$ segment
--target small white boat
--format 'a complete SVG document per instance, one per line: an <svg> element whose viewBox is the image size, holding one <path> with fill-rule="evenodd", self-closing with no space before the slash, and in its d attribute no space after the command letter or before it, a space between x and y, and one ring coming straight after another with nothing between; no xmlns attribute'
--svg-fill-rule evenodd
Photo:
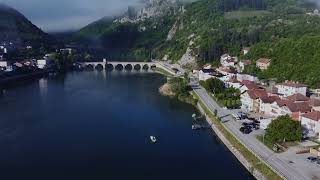
<svg viewBox="0 0 320 180"><path fill-rule="evenodd" d="M152 136L150 136L150 140L154 143L158 142L157 141L156 137Z"/></svg>

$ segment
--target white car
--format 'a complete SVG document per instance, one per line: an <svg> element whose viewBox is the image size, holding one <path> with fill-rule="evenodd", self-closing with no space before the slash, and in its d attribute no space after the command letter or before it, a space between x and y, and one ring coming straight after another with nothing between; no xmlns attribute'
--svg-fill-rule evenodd
<svg viewBox="0 0 320 180"><path fill-rule="evenodd" d="M240 116L239 118L238 114L232 114L232 115L236 120L240 120Z"/></svg>

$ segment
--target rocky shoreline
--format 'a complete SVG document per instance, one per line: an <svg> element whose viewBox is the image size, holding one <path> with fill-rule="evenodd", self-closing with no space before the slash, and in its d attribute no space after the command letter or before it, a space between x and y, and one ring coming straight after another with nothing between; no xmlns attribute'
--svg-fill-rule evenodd
<svg viewBox="0 0 320 180"><path fill-rule="evenodd" d="M169 83L166 83L159 88L159 93L164 96L166 96L173 97L177 95L172 91Z"/></svg>

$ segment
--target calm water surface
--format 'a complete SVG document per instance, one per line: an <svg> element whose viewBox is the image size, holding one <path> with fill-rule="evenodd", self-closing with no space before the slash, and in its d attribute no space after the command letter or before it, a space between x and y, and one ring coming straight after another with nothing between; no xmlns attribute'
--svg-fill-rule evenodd
<svg viewBox="0 0 320 180"><path fill-rule="evenodd" d="M130 74L95 72L79 72L77 73L70 73L62 77L46 78L7 89L0 97L0 173L1 179L57 179L61 180L98 179L137 179L141 180L160 179L253 179L249 174L224 146L211 131L194 132L190 129L193 122L191 115L197 110L190 105L159 95L158 88L167 80L161 76L154 74ZM155 135L159 141L155 144L150 144L149 135Z"/></svg>

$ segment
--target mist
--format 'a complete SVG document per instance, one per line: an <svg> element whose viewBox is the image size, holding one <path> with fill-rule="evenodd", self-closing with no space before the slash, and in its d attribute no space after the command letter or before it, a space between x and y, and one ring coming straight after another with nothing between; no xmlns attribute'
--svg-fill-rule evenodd
<svg viewBox="0 0 320 180"><path fill-rule="evenodd" d="M0 0L0 2L8 5L16 9L22 13L36 25L46 32L55 32L70 31L79 29L94 21L106 16L115 16L123 14L127 10L128 6L141 6L141 0ZM182 0L188 2L195 1L193 0Z"/></svg>
<svg viewBox="0 0 320 180"><path fill-rule="evenodd" d="M309 2L313 3L318 7L316 8L320 8L320 0L308 0Z"/></svg>
<svg viewBox="0 0 320 180"><path fill-rule="evenodd" d="M0 2L8 5L16 9L26 16L30 20L36 25L46 32L54 32L75 30L79 29L84 26L105 16L113 16L122 14L127 8L129 6L140 5L139 0L0 0Z"/></svg>

